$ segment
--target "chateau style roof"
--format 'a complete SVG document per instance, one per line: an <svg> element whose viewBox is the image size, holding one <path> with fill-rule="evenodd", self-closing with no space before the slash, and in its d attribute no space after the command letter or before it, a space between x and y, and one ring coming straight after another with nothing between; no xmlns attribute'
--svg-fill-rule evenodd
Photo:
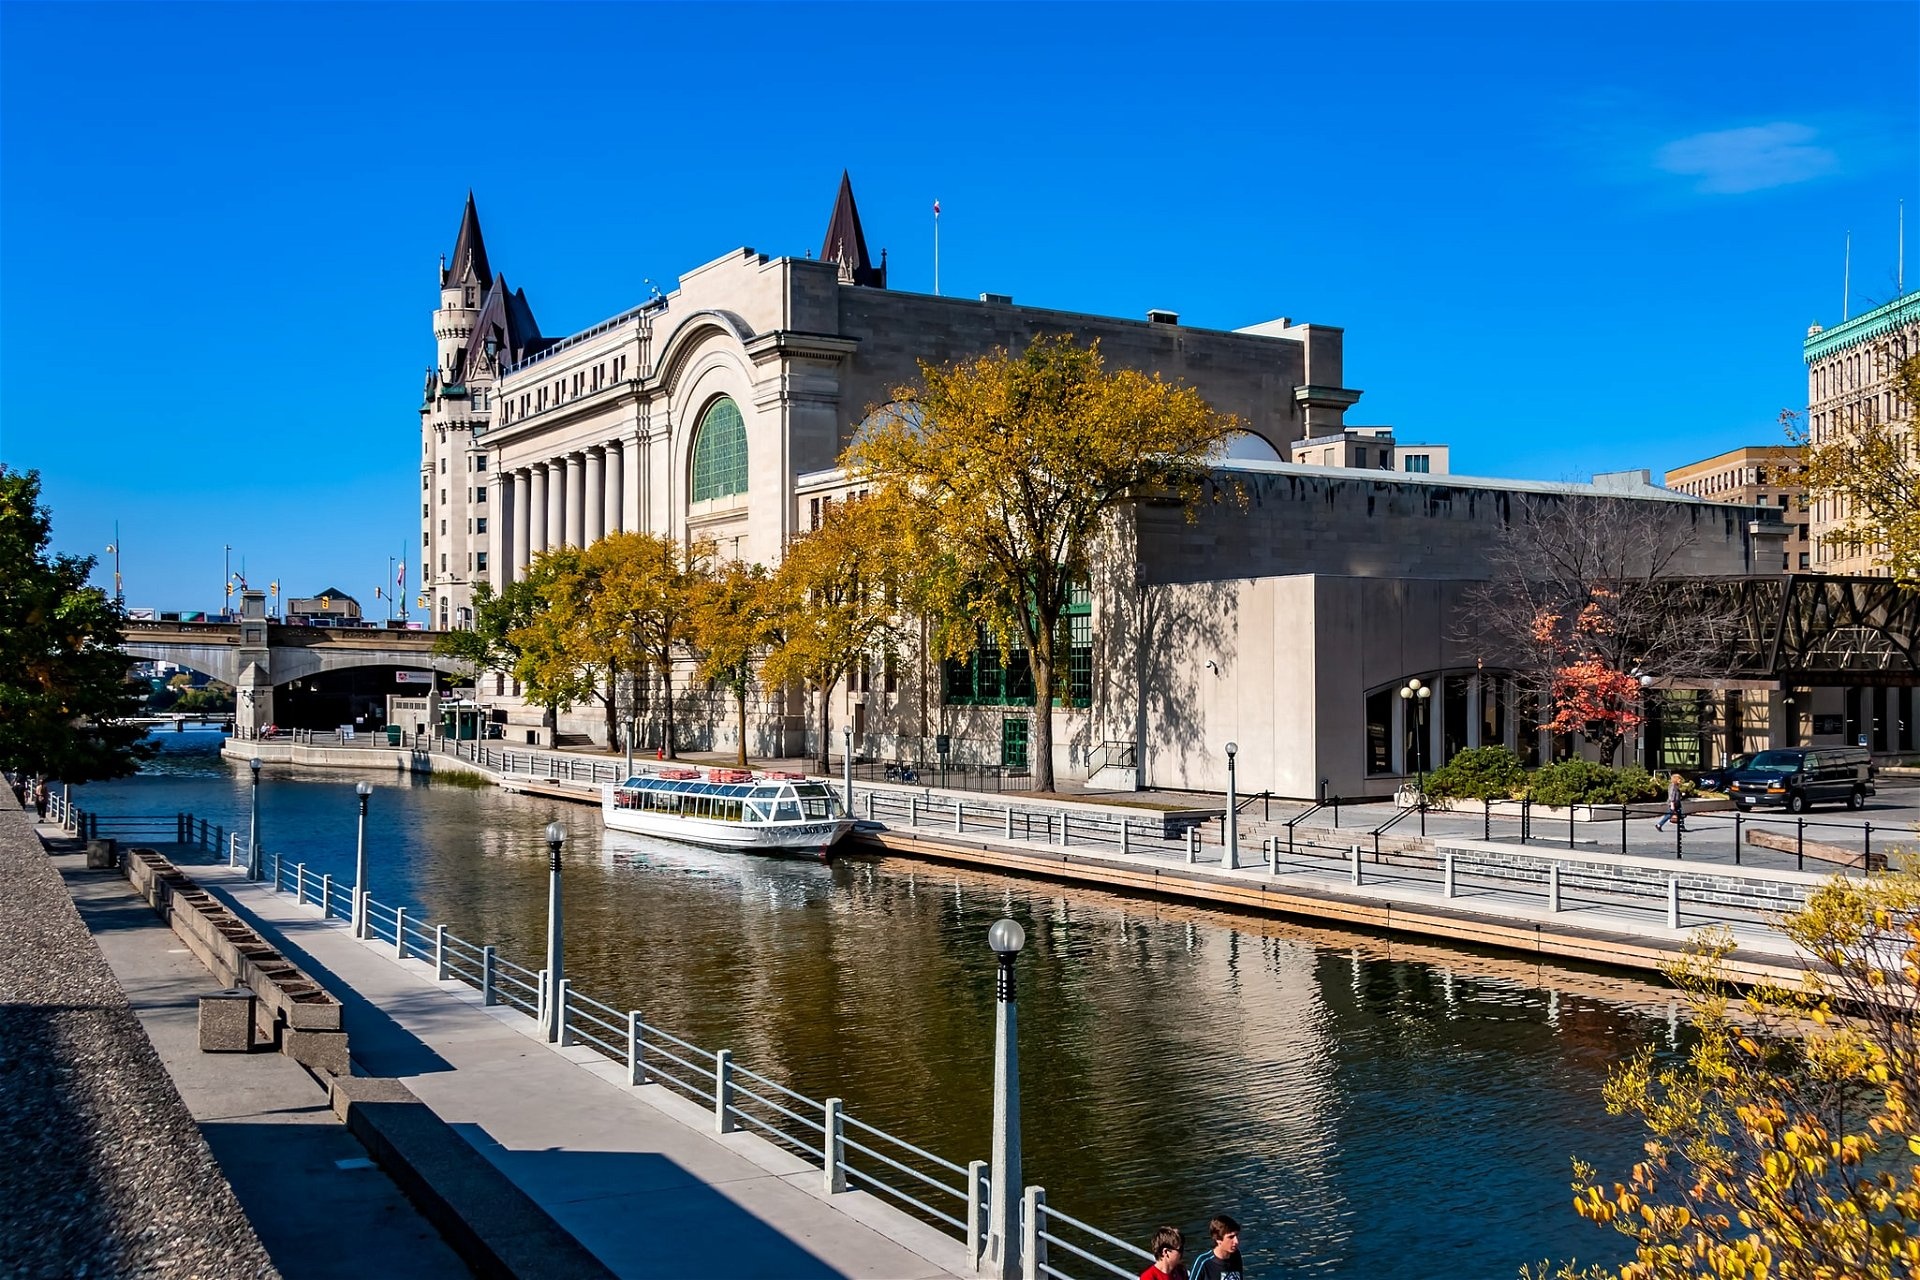
<svg viewBox="0 0 1920 1280"><path fill-rule="evenodd" d="M502 275L495 279L476 318L459 366L464 380L484 371L487 376L495 376L499 368L514 364L552 345L540 332L524 290L511 290ZM490 335L497 344L494 366L487 365L486 342Z"/></svg>
<svg viewBox="0 0 1920 1280"><path fill-rule="evenodd" d="M884 288L886 272L883 253L882 264L876 268L870 259L848 172L844 170L820 255L821 260L839 263L842 282Z"/></svg>
<svg viewBox="0 0 1920 1280"><path fill-rule="evenodd" d="M494 283L471 190L467 198L454 250L442 275L442 286L464 281L469 275L484 289Z"/></svg>

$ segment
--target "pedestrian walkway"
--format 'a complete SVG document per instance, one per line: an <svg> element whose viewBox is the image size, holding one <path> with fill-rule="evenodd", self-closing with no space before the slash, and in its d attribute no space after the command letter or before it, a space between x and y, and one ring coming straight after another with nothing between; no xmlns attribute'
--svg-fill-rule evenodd
<svg viewBox="0 0 1920 1280"><path fill-rule="evenodd" d="M622 1069L587 1047L556 1048L543 1041L531 1019L504 1006L482 1006L480 995L457 981L436 982L429 964L394 959L390 945L355 939L347 926L222 866L195 866L193 878L226 900L288 956L342 1000L356 1074L397 1078L617 1275L647 1278L689 1270L770 1280L904 1280L971 1275L963 1245L856 1190L828 1196L819 1169L749 1133L716 1134L712 1113L658 1086L628 1087Z"/></svg>

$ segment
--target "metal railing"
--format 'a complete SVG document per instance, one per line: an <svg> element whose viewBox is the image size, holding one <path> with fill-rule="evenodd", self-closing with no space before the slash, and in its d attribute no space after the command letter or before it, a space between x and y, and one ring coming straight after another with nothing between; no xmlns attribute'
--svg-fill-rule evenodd
<svg viewBox="0 0 1920 1280"><path fill-rule="evenodd" d="M383 903L369 896L364 901L364 940L392 945L395 958L430 962L436 979L460 983L479 992L484 1006L509 1005L547 1028L557 1024L560 1045L585 1045L624 1067L631 1086L659 1085L711 1110L716 1133L749 1131L816 1164L829 1195L853 1188L870 1191L957 1236L977 1259L985 1245L990 1205L987 1161L957 1163L848 1114L840 1098L813 1099L739 1063L728 1049L710 1050L645 1020L639 1010L620 1010L580 992L564 976L553 992L545 969L530 969L501 956L494 946L473 943L399 905ZM1026 1253L1025 1276L1078 1280L1045 1262L1052 1243L1097 1267L1100 1274L1137 1275L1092 1252L1088 1239L1132 1257L1144 1251L1045 1206L1043 1191L1029 1187L1023 1209L1024 1239L1038 1244L1039 1257ZM277 853L263 853L263 882L319 910L325 919L353 921L353 889ZM185 842L222 853L231 867L243 867L246 858L245 837L187 814L139 820L176 829ZM1059 1226L1082 1233L1079 1245L1058 1236Z"/></svg>

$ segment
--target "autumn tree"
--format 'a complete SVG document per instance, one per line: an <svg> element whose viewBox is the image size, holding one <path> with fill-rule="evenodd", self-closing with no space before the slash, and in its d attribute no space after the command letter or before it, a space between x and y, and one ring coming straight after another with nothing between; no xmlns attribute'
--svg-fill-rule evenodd
<svg viewBox="0 0 1920 1280"><path fill-rule="evenodd" d="M926 601L935 615L972 624L946 630L948 649L982 628L1004 652L1025 652L1037 703L1030 734L1034 786L1043 792L1054 789L1051 715L1065 615L1075 586L1089 581L1089 554L1109 514L1142 494L1185 500L1195 497L1237 423L1212 409L1195 391L1131 369L1106 370L1097 342L1083 346L1064 336L1039 338L1017 355L1003 350L945 367L923 362L921 383L895 390L893 409L857 436L844 460L848 471L900 512L911 536L965 571L944 575L945 597Z"/></svg>
<svg viewBox="0 0 1920 1280"><path fill-rule="evenodd" d="M1682 1061L1665 1062L1648 1048L1614 1071L1604 1091L1609 1112L1638 1118L1648 1133L1643 1155L1622 1181L1605 1181L1591 1165L1575 1161L1575 1209L1585 1218L1611 1227L1634 1241L1635 1259L1618 1269L1562 1267L1522 1273L1582 1280L1762 1280L1883 1280L1920 1275L1920 1046L1920 873L1907 871L1865 879L1834 878L1780 926L1808 958L1798 985L1762 984L1741 996L1726 977L1725 962L1734 945L1725 931L1706 933L1668 973L1688 1002L1694 1041Z"/></svg>
<svg viewBox="0 0 1920 1280"><path fill-rule="evenodd" d="M675 689L676 664L690 656L695 618L716 556L713 542L703 538L686 545L668 536L642 532L610 533L585 550L582 559L592 584L586 619L593 636L589 646L604 654L609 672L626 671L657 676L662 688L663 746L668 759L677 752ZM610 686L607 706L610 742L616 715Z"/></svg>
<svg viewBox="0 0 1920 1280"><path fill-rule="evenodd" d="M588 596L593 587L577 548L562 546L537 553L529 565L519 598L525 607L501 619L509 625L496 649L488 645L478 627L471 649L510 657L512 674L522 683L527 700L546 709L551 724L559 712L598 695L600 673L609 661L605 644L593 633L588 612ZM498 607L506 596L488 602Z"/></svg>
<svg viewBox="0 0 1920 1280"><path fill-rule="evenodd" d="M696 593L691 628L691 646L697 658L699 675L727 689L734 699L739 744L736 764L747 767L747 697L755 681L757 664L779 637L773 581L764 566L733 560L723 564L709 576Z"/></svg>
<svg viewBox="0 0 1920 1280"><path fill-rule="evenodd" d="M41 501L38 471L17 472L0 465L0 768L56 777L72 784L129 775L148 752L142 727L128 721L139 712L139 699L127 678L129 659L121 649L123 611L105 592L88 584L94 558L49 554L51 518Z"/></svg>
<svg viewBox="0 0 1920 1280"><path fill-rule="evenodd" d="M895 643L901 618L898 588L902 569L898 511L882 498L829 503L818 528L793 539L768 587L768 649L762 664L762 678L770 685L802 683L818 701L818 759L822 771L830 770L832 688L864 657L888 652Z"/></svg>
<svg viewBox="0 0 1920 1280"><path fill-rule="evenodd" d="M1697 531L1687 508L1600 495L1516 496L1501 530L1486 549L1488 578L1467 588L1455 639L1488 664L1508 668L1520 690L1532 698L1552 731L1582 733L1612 753L1643 717L1641 675L1662 679L1725 673L1744 630L1741 597L1724 581L1691 577L1682 572ZM1712 508L1701 518L1726 519L1726 512Z"/></svg>
<svg viewBox="0 0 1920 1280"><path fill-rule="evenodd" d="M1836 408L1816 432L1795 412L1782 413L1790 438L1805 448L1804 478L1811 500L1831 503L1840 514L1839 523L1823 536L1826 544L1844 554L1871 553L1874 563L1904 583L1920 579L1920 459L1913 434L1913 406L1920 403L1920 352L1912 352L1913 330L1898 330L1866 356L1882 366L1874 372L1888 378L1894 403L1891 415L1883 411L1877 396Z"/></svg>
<svg viewBox="0 0 1920 1280"><path fill-rule="evenodd" d="M482 580L475 584L472 597L473 623L471 627L442 633L435 639L435 653L462 660L473 677L486 670L513 671L521 653L512 638L514 632L528 624L534 612L545 606L539 591L527 578L522 577L495 594L490 582Z"/></svg>

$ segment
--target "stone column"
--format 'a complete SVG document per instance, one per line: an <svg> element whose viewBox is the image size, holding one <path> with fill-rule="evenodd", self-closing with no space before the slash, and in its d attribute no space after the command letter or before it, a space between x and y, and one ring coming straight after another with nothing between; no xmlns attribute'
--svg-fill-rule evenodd
<svg viewBox="0 0 1920 1280"><path fill-rule="evenodd" d="M509 582L523 580L530 557L530 529L531 475L526 469L513 472L512 523L512 548L508 576L502 581Z"/></svg>
<svg viewBox="0 0 1920 1280"><path fill-rule="evenodd" d="M529 514L530 518L530 539L528 545L528 560L530 564L534 554L548 549L550 499L548 489L549 468L544 464L537 464L529 468L530 484Z"/></svg>
<svg viewBox="0 0 1920 1280"><path fill-rule="evenodd" d="M507 560L511 552L510 523L512 516L512 489L510 476L495 470L491 483L494 491L488 505L492 508L488 523L488 570L485 578L497 593L511 578L511 568Z"/></svg>
<svg viewBox="0 0 1920 1280"><path fill-rule="evenodd" d="M608 444L603 450L605 463L605 493L606 533L624 532L627 527L624 520L624 450L617 442Z"/></svg>
<svg viewBox="0 0 1920 1280"><path fill-rule="evenodd" d="M565 544L567 500L566 487L566 468L563 460L555 459L548 462L547 545L548 550L557 549Z"/></svg>
<svg viewBox="0 0 1920 1280"><path fill-rule="evenodd" d="M646 479L648 446L642 425L624 444L623 471L623 506L622 527L629 531L640 532L650 530L644 498Z"/></svg>
<svg viewBox="0 0 1920 1280"><path fill-rule="evenodd" d="M591 447L584 451L584 491L582 536L580 545L585 546L598 541L605 534L605 490L604 449Z"/></svg>
<svg viewBox="0 0 1920 1280"><path fill-rule="evenodd" d="M564 519L564 540L569 545L580 547L585 546L585 469L583 455L570 453L565 460L566 483Z"/></svg>

